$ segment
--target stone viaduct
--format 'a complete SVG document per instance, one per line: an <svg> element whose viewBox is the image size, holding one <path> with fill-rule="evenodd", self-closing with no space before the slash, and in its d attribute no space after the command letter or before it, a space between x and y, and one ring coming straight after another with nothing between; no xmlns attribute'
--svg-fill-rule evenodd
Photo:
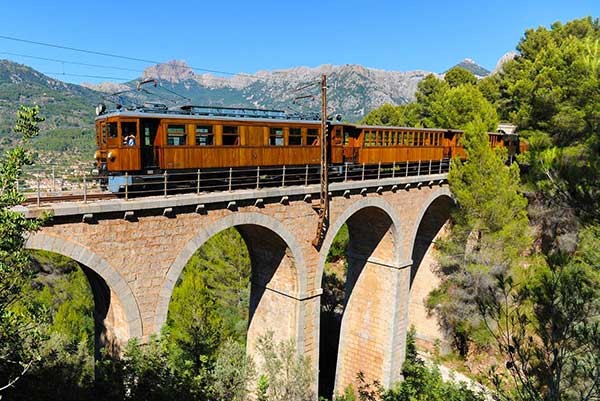
<svg viewBox="0 0 600 401"><path fill-rule="evenodd" d="M357 372L362 371L368 379L377 379L386 387L401 378L401 366L404 359L406 334L409 322L419 323L423 314L422 299L411 302L411 292L426 293L431 286L431 273L419 281L419 268L429 257L432 242L446 221L453 203L446 181L446 174L431 175L331 184L330 225L320 250L310 244L316 232L318 217L312 206L311 196L320 193L317 185L212 193L84 202L69 202L19 208L29 217L36 217L47 211L53 215L48 224L27 239L27 248L54 252L70 257L81 264L91 283L96 306L98 344L122 344L134 336L143 340L160 331L166 320L171 294L184 267L194 252L216 233L231 227L238 230L247 244L252 264L248 350L252 353L257 337L269 330L273 332L276 339L295 339L299 353L309 356L317 373L319 365L320 300L325 260L334 237L344 223L348 224L350 240L348 255L349 265L334 387L340 392L356 379Z"/></svg>

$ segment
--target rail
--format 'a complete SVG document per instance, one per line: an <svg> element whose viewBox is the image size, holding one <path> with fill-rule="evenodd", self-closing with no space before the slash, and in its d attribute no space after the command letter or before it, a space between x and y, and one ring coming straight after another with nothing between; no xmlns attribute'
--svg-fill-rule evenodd
<svg viewBox="0 0 600 401"><path fill-rule="evenodd" d="M97 177L85 174L81 175L73 174L69 175L67 170L58 172L55 168L50 172L31 170L18 183L21 191L27 198L24 204L36 204L65 201L90 201L118 196L126 200L139 197L160 195L166 197L176 194L193 192L200 193L222 191L231 192L240 189L257 189L273 187L306 186L319 183L320 169L319 165L305 165L303 166L290 166L214 169L208 170L164 171L160 174L125 174L119 177L118 190L117 194L102 189ZM343 165L330 166L328 173L330 183L353 181L375 180L448 173L450 166L450 158L440 160L414 161L372 164L355 164L347 163Z"/></svg>

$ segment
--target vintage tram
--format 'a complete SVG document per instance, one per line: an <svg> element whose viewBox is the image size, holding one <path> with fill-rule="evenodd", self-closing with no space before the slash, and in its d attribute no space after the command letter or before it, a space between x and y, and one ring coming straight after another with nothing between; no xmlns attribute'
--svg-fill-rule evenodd
<svg viewBox="0 0 600 401"><path fill-rule="evenodd" d="M103 184L113 192L119 192L126 184L133 185L136 175L151 177L167 172L178 173L255 167L318 166L320 162L321 123L317 118L306 118L281 111L217 107L185 106L175 109L159 104L147 104L142 107L107 112L102 104L97 108L96 127L96 169ZM422 160L442 160L465 155L459 140L463 133L459 130L403 127L373 126L328 121L327 128L328 165L333 166L410 162ZM495 147L509 145L500 135L492 134L489 139Z"/></svg>

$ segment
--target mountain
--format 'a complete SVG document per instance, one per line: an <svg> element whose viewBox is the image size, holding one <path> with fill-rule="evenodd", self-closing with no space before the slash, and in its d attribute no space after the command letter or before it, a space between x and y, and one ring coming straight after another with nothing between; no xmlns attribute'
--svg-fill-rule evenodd
<svg viewBox="0 0 600 401"><path fill-rule="evenodd" d="M37 104L43 110L42 114L47 118L42 128L49 130L60 128L64 129L89 127L93 117L93 107L102 97L102 93L77 85L62 82L46 76L30 67L12 62L8 60L0 60L0 134L6 133L14 126L15 112L19 104Z"/></svg>
<svg viewBox="0 0 600 401"><path fill-rule="evenodd" d="M93 127L94 107L98 102L108 99L127 106L147 102L161 102L170 106L188 104L277 109L289 111L320 111L319 86L320 75L327 74L329 113L341 114L345 121L358 121L370 111L386 103L403 104L414 100L418 83L431 72L421 70L405 72L379 70L357 65L326 65L257 72L253 75L241 74L229 77L218 76L213 74L197 74L183 61L172 61L148 67L139 78L123 84L111 82L78 85L66 83L49 77L27 66L7 60L0 60L0 151L15 140L11 133L18 104L38 104L46 120L42 125L42 135L33 144L38 151L55 151L59 159L82 153L88 158L94 147L94 131ZM469 69L479 76L490 73L469 59L457 64ZM149 82L137 91L138 81L153 80L155 85ZM116 96L110 96L116 92L126 92Z"/></svg>
<svg viewBox="0 0 600 401"><path fill-rule="evenodd" d="M459 67L463 68L469 71L479 78L483 78L489 75L491 72L478 64L472 60L468 58L466 58L452 68Z"/></svg>
<svg viewBox="0 0 600 401"><path fill-rule="evenodd" d="M300 92L296 89L310 83L318 83L322 73L328 75L328 95L329 107L332 112L341 114L345 120L354 121L361 119L369 111L386 103L402 104L412 101L419 81L431 73L424 71L398 72L373 69L357 65L344 65L340 66L324 65L315 68L303 67L282 70L260 71L253 75L240 74L232 77L222 77L209 74L196 74L184 61L172 61L147 68L139 79L143 80L156 79L158 86L146 86L146 90L167 101L189 102L193 104L261 108L272 108L288 110L298 109L300 111L319 110L318 96L314 99L294 100L299 96L319 94L318 84ZM96 85L84 84L87 88L108 93L134 87L135 82L117 86L109 82ZM154 100L149 93L131 93L136 100Z"/></svg>

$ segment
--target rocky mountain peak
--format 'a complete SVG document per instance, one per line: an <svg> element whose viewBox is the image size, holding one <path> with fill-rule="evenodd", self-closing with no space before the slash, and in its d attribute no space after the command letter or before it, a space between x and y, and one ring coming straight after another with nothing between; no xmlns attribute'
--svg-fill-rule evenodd
<svg viewBox="0 0 600 401"><path fill-rule="evenodd" d="M510 51L506 53L498 60L498 61L495 67L494 72L498 72L502 71L503 65L507 62L514 59L514 58L518 56L518 53L514 51Z"/></svg>
<svg viewBox="0 0 600 401"><path fill-rule="evenodd" d="M159 64L145 69L142 75L142 79L152 78L173 83L178 83L184 81L195 79L196 75L186 62L182 60L174 60Z"/></svg>
<svg viewBox="0 0 600 401"><path fill-rule="evenodd" d="M473 73L476 77L481 78L485 77L490 74L490 71L486 69L478 64L473 60L469 58L466 58L452 68L456 67L460 67L465 69Z"/></svg>

